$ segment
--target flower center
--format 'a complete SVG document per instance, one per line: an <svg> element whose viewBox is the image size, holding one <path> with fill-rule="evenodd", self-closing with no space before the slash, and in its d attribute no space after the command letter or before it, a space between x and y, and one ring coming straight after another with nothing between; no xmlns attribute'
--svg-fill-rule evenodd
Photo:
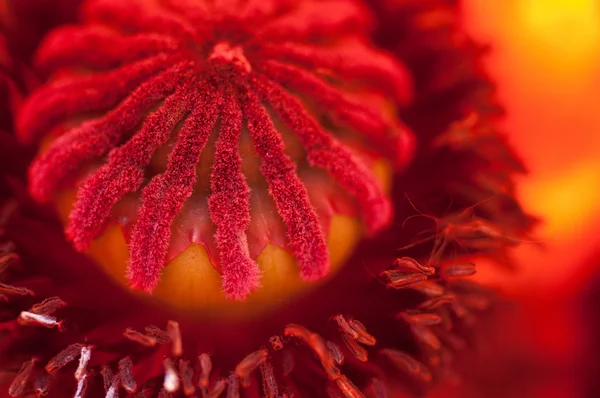
<svg viewBox="0 0 600 398"><path fill-rule="evenodd" d="M245 56L243 50L241 46L232 46L227 42L218 42L214 47L211 54L209 55L208 60L213 62L217 61L232 64L247 73L251 72L252 68L249 62Z"/></svg>
<svg viewBox="0 0 600 398"><path fill-rule="evenodd" d="M341 269L363 234L363 229L353 201L329 176L307 167L299 167L299 173L306 187L326 238L330 261L330 270L327 277L317 283L303 280L300 274L300 268L288 245L284 226L258 167L256 154L249 144L244 147L247 136L243 134L240 144L244 169L252 191L250 221L246 235L251 258L255 260L261 271L260 287L241 301L228 299L223 291L219 252L214 239L215 227L209 217L207 201L211 191L205 182L210 174L214 151L208 150L203 154L197 168L198 184L194 193L174 223L166 266L163 270L160 281L151 295L130 288L130 281L126 278L130 255L128 244L141 204L140 195L125 198L112 210L112 221L100 236L91 243L88 253L107 273L113 280L141 298L197 316L228 318L248 317L275 309L285 303L316 288ZM57 193L55 201L62 220L67 225L77 193L74 188ZM385 189L389 189L391 170L387 161L371 157L369 162L374 175ZM159 170L164 169L168 155L164 154L155 160L154 167ZM287 152L292 153L302 151L291 141Z"/></svg>
<svg viewBox="0 0 600 398"><path fill-rule="evenodd" d="M370 234L378 233L392 221L393 207L385 187L384 158L400 170L412 158L413 136L397 117L396 106L410 100L411 84L405 68L393 57L373 47L365 38L370 24L362 7L352 2L325 12L319 0L299 3L248 1L233 9L228 2L172 2L90 2L85 8L84 25L61 28L49 35L37 54L37 62L54 78L28 98L17 123L21 139L32 142L62 132L33 163L29 171L31 193L38 201L57 200L66 226L66 234L77 250L88 251L116 280L165 304L199 313L248 314L278 305L302 292L312 283L327 277L344 262L364 229Z"/></svg>

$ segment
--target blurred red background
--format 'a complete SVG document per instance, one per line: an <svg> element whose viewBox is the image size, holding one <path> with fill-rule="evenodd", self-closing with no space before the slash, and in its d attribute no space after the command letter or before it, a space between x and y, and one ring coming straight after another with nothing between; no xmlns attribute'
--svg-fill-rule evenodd
<svg viewBox="0 0 600 398"><path fill-rule="evenodd" d="M520 196L526 207L544 220L535 234L546 246L543 250L527 242L514 252L520 269L517 273L500 270L491 266L483 268L477 277L482 281L501 286L508 293L519 298L517 309L495 322L489 331L491 342L481 350L482 355L466 364L468 377L463 386L452 389L446 386L435 392L434 397L542 397L547 398L600 397L600 345L597 341L600 330L600 279L600 0L464 0L465 23L476 38L492 44L493 51L487 60L487 65L498 86L498 94L508 114L503 128L529 167L530 173L520 184Z"/></svg>

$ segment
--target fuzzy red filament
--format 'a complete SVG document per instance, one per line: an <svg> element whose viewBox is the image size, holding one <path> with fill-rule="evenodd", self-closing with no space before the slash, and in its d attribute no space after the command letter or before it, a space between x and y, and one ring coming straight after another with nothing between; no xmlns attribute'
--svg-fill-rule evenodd
<svg viewBox="0 0 600 398"><path fill-rule="evenodd" d="M382 91L399 103L411 96L407 76L399 62L370 46L357 32L363 34L369 28L368 12L358 3L343 0L309 1L261 0L208 2L183 0L145 1L89 0L84 8L84 25L58 29L49 36L38 53L38 64L48 71L79 67L92 70L91 74L49 84L31 96L20 115L18 129L22 140L34 141L67 119L106 111L104 115L85 122L57 138L30 168L31 193L39 200L48 200L91 160L106 159L105 164L89 175L80 187L66 232L76 248L83 251L102 232L113 206L127 194L142 190L142 204L131 236L128 276L133 287L151 292L157 285L166 260L173 221L195 188L197 163L212 131L219 131L210 180L209 212L215 228L224 291L229 298L242 299L259 286L260 268L250 256L245 232L250 220L249 188L242 171L238 147L239 137L247 129L261 161L260 168L287 231L289 244L304 280L316 280L328 274L329 260L325 237L294 162L284 151L284 142L271 117L275 115L297 136L305 150L309 164L327 171L357 202L367 230L373 234L386 226L393 216L390 202L367 166L349 148L322 126L301 101L308 98L338 124L361 133L373 147L401 165L408 160L412 151L411 135L400 122L387 120L377 108L365 101L358 101L341 87L350 81ZM165 171L150 178L145 172L155 151L171 138L177 134Z"/></svg>

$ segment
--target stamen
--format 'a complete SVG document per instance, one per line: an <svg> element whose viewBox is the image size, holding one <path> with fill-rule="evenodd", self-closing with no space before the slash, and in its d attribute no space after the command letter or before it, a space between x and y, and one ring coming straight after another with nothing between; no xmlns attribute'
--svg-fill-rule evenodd
<svg viewBox="0 0 600 398"><path fill-rule="evenodd" d="M113 381L115 376L112 371L108 365L103 365L101 370L101 374L103 379L103 383L104 389L107 394L109 390L113 384Z"/></svg>
<svg viewBox="0 0 600 398"><path fill-rule="evenodd" d="M149 347L154 347L157 343L157 339L151 336L146 335L140 332L134 330L129 328L124 331L123 335L128 339L136 342L144 346Z"/></svg>
<svg viewBox="0 0 600 398"><path fill-rule="evenodd" d="M346 398L366 398L360 391L352 382L351 380L344 375L343 375L337 379L336 378L336 383L338 387L342 392Z"/></svg>
<svg viewBox="0 0 600 398"><path fill-rule="evenodd" d="M489 297L482 294L472 293L470 294L464 294L460 296L461 301L464 305L470 309L481 311L487 310L492 304Z"/></svg>
<svg viewBox="0 0 600 398"><path fill-rule="evenodd" d="M34 296L34 292L26 288L13 286L3 283L0 282L0 293L2 294L15 295L25 296L27 295Z"/></svg>
<svg viewBox="0 0 600 398"><path fill-rule="evenodd" d="M260 365L260 369L263 381L263 391L266 398L275 398L279 397L279 391L276 380L274 374L273 367L267 360Z"/></svg>
<svg viewBox="0 0 600 398"><path fill-rule="evenodd" d="M121 385L130 393L135 392L137 388L137 384L133 376L133 363L131 358L128 356L121 359L118 364L119 373L119 377L121 381Z"/></svg>
<svg viewBox="0 0 600 398"><path fill-rule="evenodd" d="M0 275L5 271L12 262L16 261L19 257L14 253L10 253L0 254Z"/></svg>
<svg viewBox="0 0 600 398"><path fill-rule="evenodd" d="M303 326L295 324L288 324L284 330L284 335L298 338L306 342L315 353L319 359L326 373L331 380L335 380L342 374L335 365L335 361L330 351L329 350L325 341L319 334L313 333Z"/></svg>
<svg viewBox="0 0 600 398"><path fill-rule="evenodd" d="M333 318L337 323L341 331L342 331L346 334L352 338L358 338L358 334L348 323L346 319L343 315L340 314L333 317Z"/></svg>
<svg viewBox="0 0 600 398"><path fill-rule="evenodd" d="M84 345L79 343L75 343L70 345L61 351L46 364L45 369L48 373L52 373L63 367L74 360L78 356L79 356Z"/></svg>
<svg viewBox="0 0 600 398"><path fill-rule="evenodd" d="M477 271L475 263L456 263L454 264L446 265L442 266L441 273L442 277L446 278L459 277L464 277L474 275Z"/></svg>
<svg viewBox="0 0 600 398"><path fill-rule="evenodd" d="M26 311L22 311L19 316L17 320L18 320L19 324L23 325L38 324L50 328L56 327L60 323L54 317L45 315L41 315L33 313Z"/></svg>
<svg viewBox="0 0 600 398"><path fill-rule="evenodd" d="M50 385L50 380L49 375L45 372L39 372L35 375L34 382L34 389L35 393L39 396L46 396L48 393Z"/></svg>
<svg viewBox="0 0 600 398"><path fill-rule="evenodd" d="M430 297L437 297L443 295L445 292L445 288L437 283L432 281L425 281L409 286L414 290L418 291Z"/></svg>
<svg viewBox="0 0 600 398"><path fill-rule="evenodd" d="M418 306L418 309L423 310L429 311L437 309L446 304L453 302L457 297L453 294L444 294L446 295L441 295L430 299L425 301Z"/></svg>
<svg viewBox="0 0 600 398"><path fill-rule="evenodd" d="M356 339L359 343L371 346L373 346L377 343L375 337L368 333L365 326L359 321L355 319L350 319L348 322L351 328L355 330L358 334L358 337Z"/></svg>
<svg viewBox="0 0 600 398"><path fill-rule="evenodd" d="M270 337L269 342L270 342L273 349L273 350L277 351L282 349L283 347L283 343L280 337L281 336L276 335Z"/></svg>
<svg viewBox="0 0 600 398"><path fill-rule="evenodd" d="M88 374L86 373L78 380L77 387L76 391L74 395L74 398L85 398L86 394L87 394L88 380ZM109 397L107 393L107 398L113 398L113 396Z"/></svg>
<svg viewBox="0 0 600 398"><path fill-rule="evenodd" d="M264 349L253 352L248 355L243 359L239 362L235 369L235 374L240 380L243 387L246 387L250 385L249 377L251 373L263 363L267 360L268 355L268 351Z"/></svg>
<svg viewBox="0 0 600 398"><path fill-rule="evenodd" d="M107 392L105 398L118 398L118 391L120 378L119 375L115 375L112 380L112 382L109 387Z"/></svg>
<svg viewBox="0 0 600 398"><path fill-rule="evenodd" d="M363 347L359 345L357 341L350 337L346 335L342 335L342 338L346 346L350 351L355 358L362 362L366 362L368 359L368 353Z"/></svg>
<svg viewBox="0 0 600 398"><path fill-rule="evenodd" d="M171 342L171 338L168 332L154 325L150 325L144 328L147 335L152 337L156 339L159 344L165 344Z"/></svg>
<svg viewBox="0 0 600 398"><path fill-rule="evenodd" d="M41 325L48 328L52 328L56 326L61 330L62 323L56 320L53 316L36 314L32 312L26 311L21 311L21 313L17 319L20 325L27 325L36 324Z"/></svg>
<svg viewBox="0 0 600 398"><path fill-rule="evenodd" d="M209 398L217 398L221 396L221 395L225 390L228 385L228 379L220 378L222 379L217 380L212 390L209 395Z"/></svg>
<svg viewBox="0 0 600 398"><path fill-rule="evenodd" d="M383 349L379 352L389 359L391 363L399 369L424 382L430 382L433 378L431 371L422 363L406 353L392 349Z"/></svg>
<svg viewBox="0 0 600 398"><path fill-rule="evenodd" d="M36 363L36 358L32 358L29 360L24 362L18 372L10 386L8 392L11 397L18 397L24 392L31 377L35 363Z"/></svg>
<svg viewBox="0 0 600 398"><path fill-rule="evenodd" d="M418 261L413 258L409 257L402 257L394 260L394 265L395 269L400 270L406 272L419 272L424 274L428 276L432 276L435 272L435 267L421 265Z"/></svg>
<svg viewBox="0 0 600 398"><path fill-rule="evenodd" d="M171 320L167 322L167 333L172 344L172 355L175 357L180 357L183 353L181 334L179 326L179 323Z"/></svg>
<svg viewBox="0 0 600 398"><path fill-rule="evenodd" d="M92 351L90 346L84 346L81 348L80 355L79 364L74 375L76 380L81 380L85 375L87 371L87 365L91 357L91 351Z"/></svg>
<svg viewBox="0 0 600 398"><path fill-rule="evenodd" d="M423 283L427 280L427 276L419 273L415 274L408 274L404 272L395 270L386 270L381 273L381 276L385 277L388 281L387 286L396 289L402 289L412 287L412 288Z"/></svg>
<svg viewBox="0 0 600 398"><path fill-rule="evenodd" d="M180 387L180 381L176 371L175 366L172 360L167 357L164 361L165 374L164 378L163 387L166 392L170 393L177 392Z"/></svg>
<svg viewBox="0 0 600 398"><path fill-rule="evenodd" d="M424 326L411 325L411 329L415 337L427 346L434 350L438 350L442 344L439 339L428 327Z"/></svg>
<svg viewBox="0 0 600 398"><path fill-rule="evenodd" d="M228 380L227 398L240 398L239 387L239 380L236 375L232 373L229 377Z"/></svg>
<svg viewBox="0 0 600 398"><path fill-rule="evenodd" d="M343 365L344 361L344 357L339 346L334 343L330 341L326 342L327 347L329 350L333 359L337 365Z"/></svg>
<svg viewBox="0 0 600 398"><path fill-rule="evenodd" d="M37 304L33 305L29 311L36 314L45 315L50 315L67 304L58 297L50 297Z"/></svg>
<svg viewBox="0 0 600 398"><path fill-rule="evenodd" d="M212 368L212 362L209 355L204 353L199 356L199 361L201 372L198 382L198 387L203 389L208 387L209 379Z"/></svg>
<svg viewBox="0 0 600 398"><path fill-rule="evenodd" d="M417 326L431 326L436 325L441 323L442 321L441 317L437 314L429 313L413 313L403 312L399 314L398 313L398 317L402 319L408 323Z"/></svg>
<svg viewBox="0 0 600 398"><path fill-rule="evenodd" d="M185 396L193 396L195 393L195 388L192 381L193 374L193 370L190 366L189 362L184 360L179 360L179 373L182 384L183 391Z"/></svg>

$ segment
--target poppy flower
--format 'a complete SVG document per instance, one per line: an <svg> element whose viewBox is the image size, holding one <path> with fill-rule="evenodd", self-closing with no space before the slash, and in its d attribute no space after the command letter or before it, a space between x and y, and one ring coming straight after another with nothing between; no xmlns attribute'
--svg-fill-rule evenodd
<svg viewBox="0 0 600 398"><path fill-rule="evenodd" d="M3 319L2 378L11 397L30 394L80 397L123 393L151 396L383 397L421 394L440 380L456 380L451 361L472 341L477 317L501 300L495 292L468 280L481 256L511 267L508 250L525 238L533 223L514 198L514 176L526 170L493 123L503 114L479 59L487 50L463 33L455 1L264 1L84 0L73 24L60 23L44 36L32 58L18 54L43 82L35 88L23 87L24 102L14 113L14 126L3 133L15 157L26 160L27 170L9 164L3 171L2 264Z"/></svg>

